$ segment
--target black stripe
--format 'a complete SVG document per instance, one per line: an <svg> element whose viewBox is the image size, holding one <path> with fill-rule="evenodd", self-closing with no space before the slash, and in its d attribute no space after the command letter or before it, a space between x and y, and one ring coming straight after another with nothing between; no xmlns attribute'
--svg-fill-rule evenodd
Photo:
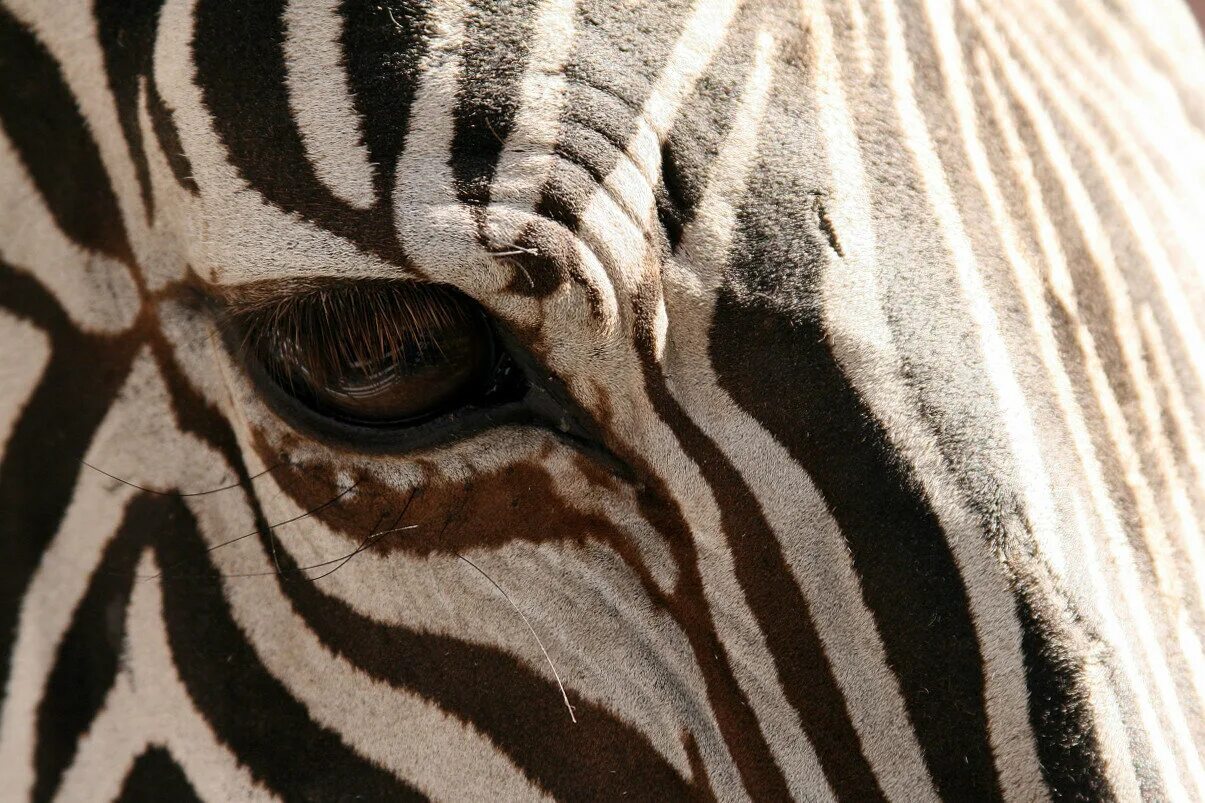
<svg viewBox="0 0 1205 803"><path fill-rule="evenodd" d="M375 171L374 175L378 199L386 203L392 196L396 180L396 169L409 127L410 111L418 85L423 60L431 35L427 0L344 0L341 11L345 21L342 42L354 104L362 120L365 144Z"/></svg>
<svg viewBox="0 0 1205 803"><path fill-rule="evenodd" d="M618 6L605 0L584 0L576 5L574 27L576 39L574 49L565 66L567 91L556 153L579 164L594 176L607 176L614 168L637 129L639 115L691 12L691 3L680 0ZM578 226L577 212L561 198L565 191L550 183L537 207L538 212L575 231ZM583 132L595 132L599 137L583 136Z"/></svg>
<svg viewBox="0 0 1205 803"><path fill-rule="evenodd" d="M557 798L579 800L614 800L629 797L665 800L694 799L698 794L639 732L604 707L582 699L573 699L578 723L571 722L556 684L505 652L450 637L379 623L358 614L338 598L324 594L312 581L298 576L292 556L281 552L281 588L324 645L375 678L424 697L488 736L532 781Z"/></svg>
<svg viewBox="0 0 1205 803"><path fill-rule="evenodd" d="M1102 801L1116 799L1106 774L1094 719L1089 702L1089 690L1084 683L1085 664L1093 650L1088 643L1065 643L1046 605L1037 602L1040 592L1022 587L1017 597L1017 611L1022 630L1022 650L1029 696L1029 718L1034 731L1038 758L1043 777L1055 800ZM1076 626L1083 630L1084 622L1075 622ZM1066 615L1070 615L1070 606L1066 606Z"/></svg>
<svg viewBox="0 0 1205 803"><path fill-rule="evenodd" d="M510 133L518 105L521 79L531 37L536 0L473 0L465 19L466 43L462 53L461 76L455 116L455 130L451 147L451 165L458 198L465 203L484 205L489 200L489 189L505 139Z"/></svg>
<svg viewBox="0 0 1205 803"><path fill-rule="evenodd" d="M735 120L753 64L750 57L755 48L754 34L760 29L739 16L727 31L727 40L682 105L662 146L660 183L656 189L659 216L665 229L671 250L677 250L682 231L693 218L704 193L710 170Z"/></svg>
<svg viewBox="0 0 1205 803"><path fill-rule="evenodd" d="M286 0L267 0L249 4L231 3L220 0L202 0L197 7L193 45L198 83L217 132L227 150L231 162L247 182L269 202L286 211L295 213L387 260L402 261L386 199L378 196L376 207L362 212L335 196L318 178L305 152L301 134L289 106L286 82L284 12ZM393 102L404 103L405 87L396 70L385 70L386 83L399 95ZM390 133L400 143L405 135L404 127Z"/></svg>
<svg viewBox="0 0 1205 803"><path fill-rule="evenodd" d="M236 755L252 776L285 797L321 800L355 798L402 800L424 799L420 793L344 744L336 733L312 721L306 709L263 665L232 617L223 595L223 586L189 509L179 497L169 497L177 524L171 532L153 532L159 566L188 566L187 572L163 574L164 619L175 666L188 693L217 736ZM200 438L224 457L248 495L255 523L261 532L268 532L268 524L254 494L237 439L225 414L197 392L175 363L170 345L160 336L150 342L181 429Z"/></svg>
<svg viewBox="0 0 1205 803"><path fill-rule="evenodd" d="M153 80L148 80L146 84L148 112L152 126L169 167L177 183L192 195L199 195L199 189L192 175L191 165L184 151L172 111L160 95Z"/></svg>
<svg viewBox="0 0 1205 803"><path fill-rule="evenodd" d="M172 508L166 497L138 496L129 504L120 528L105 552L59 648L37 712L36 775L33 797L36 801L50 800L58 790L62 774L75 754L80 737L86 732L103 705L116 677L125 639L126 612L137 562L150 533L170 531Z"/></svg>
<svg viewBox="0 0 1205 803"><path fill-rule="evenodd" d="M277 551L284 574L279 580L283 590L326 646L384 680L413 690L485 731L538 783L582 797L614 799L611 790L640 796L650 790L664 790L667 799L690 798L693 788L634 730L602 708L583 701L574 703L581 722L568 729L558 687L508 655L448 638L387 627L359 616L336 597L328 597L308 580L298 579L297 565L287 552ZM225 415L194 392L173 364L167 343L155 341L156 354L179 415L179 425L206 441L227 458L249 494L262 545L269 550L269 526L253 492L237 439ZM238 674L234 677L216 676L204 699L220 706L225 683L240 683L247 672L256 688L274 681L255 665L229 667L226 662L227 641L238 634L224 609L213 620L220 630L214 661L221 661L220 672ZM260 706L248 709L239 697L219 712L226 729L236 727L239 717L252 713L251 733L234 746L272 736L254 723L254 711L271 712L277 704L275 696L260 701L255 687L248 692ZM181 600L211 584L212 566L198 563L194 544L182 538L190 554L173 557L164 550L161 565L205 566L205 582L197 584L191 571L172 591ZM190 666L196 684L207 683L207 668ZM271 771L287 770L287 756L272 756ZM179 639L189 638L187 623L180 625ZM203 637L196 649L208 649L209 636ZM298 738L314 740L310 732L303 730ZM270 727L295 727L288 720ZM238 655L245 649L241 643L233 643ZM206 614L198 609L195 615L203 620Z"/></svg>
<svg viewBox="0 0 1205 803"><path fill-rule="evenodd" d="M129 262L133 260L118 204L96 145L54 58L33 35L5 10L0 7L0 123L61 230L83 248L104 253Z"/></svg>
<svg viewBox="0 0 1205 803"><path fill-rule="evenodd" d="M826 244L815 222L800 218L808 205L800 203L786 210L769 207L741 212L743 243L717 299L710 341L712 358L720 384L746 412L766 427L811 476L847 540L866 603L875 616L888 661L899 680L908 711L939 793L950 799L987 799L1000 795L987 731L983 668L965 587L936 516L878 421L842 371L816 309ZM779 249L781 232L800 233L799 251Z"/></svg>
<svg viewBox="0 0 1205 803"><path fill-rule="evenodd" d="M698 467L713 494L721 517L721 526L732 555L736 577L766 642L786 699L798 713L804 731L836 796L841 800L862 801L886 799L863 753L843 696L834 677L810 611L810 606L793 576L778 541L750 487L717 445L702 431L671 394L654 355L651 342L641 339L638 345L644 370L645 387L657 414L670 427L686 452ZM747 789L755 799L763 799L775 790L751 787L752 778L746 777ZM652 318L645 314L640 331L653 331Z"/></svg>
<svg viewBox="0 0 1205 803"><path fill-rule="evenodd" d="M116 105L118 120L130 150L148 221L153 218L153 197L147 160L138 117L140 77L151 75L156 28L163 0L96 0L94 8L97 23L99 43L102 49L110 88Z"/></svg>
<svg viewBox="0 0 1205 803"><path fill-rule="evenodd" d="M0 563L0 689L6 685L20 604L44 551L58 529L74 489L83 458L95 432L128 373L135 343L131 339L94 337L80 334L54 299L35 279L0 261L0 307L39 327L51 340L51 356L40 381L13 428L0 465L0 543L4 544L4 559Z"/></svg>
<svg viewBox="0 0 1205 803"><path fill-rule="evenodd" d="M188 566L187 575L163 574L164 619L175 666L188 693L217 736L235 754L256 780L287 797L327 801L356 795L377 800L423 800L423 796L380 767L352 751L335 732L312 721L306 709L264 666L231 615L222 593L222 582L210 559L191 512L177 497L167 497L178 523L170 533L157 533L156 542L160 566Z"/></svg>
<svg viewBox="0 0 1205 803"><path fill-rule="evenodd" d="M1084 369L1084 356L1076 331L1086 325L1110 386L1133 433L1147 431L1137 405L1124 402L1139 398L1114 321L1115 314L1100 269L1077 220L1069 194L1046 155L1028 110L1016 100L998 68L992 67L993 75L1016 125L1018 136L1031 161L1044 205L1054 227L1073 282L1077 304L1074 316L1047 286L1043 298L1049 312L1065 370L1069 374L1086 419L1094 447L1135 557L1144 577L1155 577L1154 563L1149 544L1142 536L1144 525L1137 508L1137 499L1109 434L1101 401ZM1027 224L1030 237L1036 242L1038 224L1027 207L1023 219ZM1006 162L1001 175L1013 175Z"/></svg>
<svg viewBox="0 0 1205 803"><path fill-rule="evenodd" d="M160 801L171 801L175 803L189 803L200 800L184 773L167 750L159 747L150 747L138 757L126 778L117 800L121 803L156 803Z"/></svg>

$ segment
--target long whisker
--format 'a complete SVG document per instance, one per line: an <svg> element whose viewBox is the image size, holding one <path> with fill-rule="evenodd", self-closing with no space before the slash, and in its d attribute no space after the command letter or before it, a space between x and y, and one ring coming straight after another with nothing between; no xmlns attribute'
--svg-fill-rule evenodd
<svg viewBox="0 0 1205 803"><path fill-rule="evenodd" d="M480 574L498 590L520 617L534 638L551 670L559 688L573 723L577 722L574 709L569 699L564 685L558 671L542 641L527 617L504 589L476 564L459 552L455 552L456 556L470 566Z"/></svg>
<svg viewBox="0 0 1205 803"><path fill-rule="evenodd" d="M280 527L313 515L334 504L357 487L360 481L358 480L351 485L341 491L335 496L320 505L301 514L277 523L268 526L267 530L272 531ZM258 529L206 548L205 552L209 553L244 539L258 535L262 531ZM150 579L161 576L165 572L174 567L179 566L181 561L163 568L160 572L143 579Z"/></svg>
<svg viewBox="0 0 1205 803"><path fill-rule="evenodd" d="M199 497L241 487L242 483L237 481L227 485L203 491L189 492L183 492L176 490L168 491L150 488L140 485L112 474L84 460L80 460L82 464L88 468L120 483L144 492L162 496L189 497ZM285 462L280 462L254 475L248 477L248 481L253 481L282 467L289 464Z"/></svg>
<svg viewBox="0 0 1205 803"><path fill-rule="evenodd" d="M352 552L321 562L288 570L251 572L220 573L223 578L246 577L258 577L299 573L333 564L340 564L332 570L312 579L316 580L328 576L343 566L352 558L385 536L395 533L417 528L418 525L397 526L408 510L418 489L412 489L404 505L387 530L376 530L389 513L381 514L368 535ZM150 579L156 575L152 575L142 579Z"/></svg>
<svg viewBox="0 0 1205 803"><path fill-rule="evenodd" d="M394 533L419 528L418 524L412 524L385 530L374 533L366 539L352 552L321 562L283 571L279 574L282 576L324 567L336 563L340 563L336 570L353 557L366 549L373 543L386 535ZM221 573L222 578L232 578L277 576L277 571ZM309 579L315 580L320 579L331 574L335 570Z"/></svg>
<svg viewBox="0 0 1205 803"><path fill-rule="evenodd" d="M419 525L397 526L408 510L418 488L413 488L410 493L405 504L391 525L391 529L371 534L353 551L342 558L341 562L331 570L320 575L310 578L312 582L322 579L332 574L344 566L356 555L363 551L384 536L396 532L415 528ZM317 564L306 568L316 568L325 564ZM341 559L336 559L325 563L335 562Z"/></svg>

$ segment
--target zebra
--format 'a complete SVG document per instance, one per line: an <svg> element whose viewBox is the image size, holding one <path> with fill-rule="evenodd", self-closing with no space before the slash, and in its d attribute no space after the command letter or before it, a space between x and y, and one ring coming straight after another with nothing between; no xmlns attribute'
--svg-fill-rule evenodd
<svg viewBox="0 0 1205 803"><path fill-rule="evenodd" d="M1205 47L1181 0L258 0L2 0L0 7L0 634L0 797L7 799L719 799L890 800L1205 799L1205 448L1205 361L1199 312L1205 308Z"/></svg>

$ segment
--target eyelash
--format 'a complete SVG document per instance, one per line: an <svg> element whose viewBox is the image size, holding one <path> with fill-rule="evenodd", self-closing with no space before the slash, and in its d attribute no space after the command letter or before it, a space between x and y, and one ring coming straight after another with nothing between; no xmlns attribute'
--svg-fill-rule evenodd
<svg viewBox="0 0 1205 803"><path fill-rule="evenodd" d="M362 281L358 282L291 288L288 295L258 301L256 288L242 288L239 295L253 301L233 306L226 327L228 342L240 358L254 384L276 413L293 427L328 442L360 451L409 451L462 439L482 429L507 423L523 423L530 417L522 402L527 393L526 378L502 343L505 337L483 309L452 288L406 282ZM460 346L477 337L486 351L480 386L467 387L458 401L406 419L366 422L344 414L321 401L324 387L348 373L376 365L387 366L392 380L399 383L444 360L442 342L450 333L461 338ZM317 393L298 392L297 379L303 374L306 389ZM281 366L295 373L280 372Z"/></svg>
<svg viewBox="0 0 1205 803"><path fill-rule="evenodd" d="M584 454L619 477L633 477L631 468L604 445L605 438L591 415L580 406L560 380L527 351L509 331L473 301L470 306L489 330L498 358L492 365L491 383L473 403L403 426L377 427L337 420L308 406L274 380L255 359L256 345L266 342L256 336L266 321L279 314L278 301L324 288L341 293L354 286L359 293L413 287L399 282L363 281L309 285L238 288L238 304L211 289L203 295L216 316L224 345L240 364L258 395L273 413L295 431L337 450L368 454L406 455L463 442L502 426L538 427L564 444ZM345 329L347 322L330 310L329 326ZM444 288L440 290L468 300L455 289Z"/></svg>

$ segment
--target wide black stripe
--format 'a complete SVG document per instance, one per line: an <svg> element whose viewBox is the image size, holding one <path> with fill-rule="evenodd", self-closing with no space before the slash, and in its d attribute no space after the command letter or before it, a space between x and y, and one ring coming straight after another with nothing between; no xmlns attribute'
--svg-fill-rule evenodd
<svg viewBox="0 0 1205 803"><path fill-rule="evenodd" d="M287 688L266 669L232 617L222 593L222 582L210 558L191 512L179 498L167 496L178 525L169 533L157 533L156 542L160 566L189 566L187 575L165 574L162 581L165 623L174 661L185 688L219 740L228 746L256 780L288 798L328 800L357 796L378 800L417 800L423 796L374 763L356 754L331 730L314 722L301 702L292 697Z"/></svg>
<svg viewBox="0 0 1205 803"><path fill-rule="evenodd" d="M62 774L75 754L80 737L85 733L100 710L116 678L125 638L126 612L137 562L149 535L158 532L170 532L172 508L167 497L139 496L130 503L120 528L107 548L58 650L37 714L34 801L50 800L58 790Z"/></svg>
<svg viewBox="0 0 1205 803"><path fill-rule="evenodd" d="M788 209L760 208L741 212L742 247L731 265L716 304L710 340L711 355L721 386L772 434L808 472L840 526L861 581L864 599L876 618L888 662L898 678L913 726L940 795L955 799L986 799L999 796L984 706L984 673L964 584L936 515L873 413L841 369L816 308L827 240L815 222L798 218L810 206L795 204ZM780 249L778 239L784 230L801 234L798 250Z"/></svg>
<svg viewBox="0 0 1205 803"><path fill-rule="evenodd" d="M358 614L339 598L325 594L312 581L300 576L290 555L279 554L284 574L278 581L295 608L327 647L379 680L420 695L483 732L534 782L558 799L613 800L629 797L664 800L699 798L705 778L685 781L640 732L603 707L582 699L573 699L578 723L570 721L556 684L506 652L453 638L380 623Z"/></svg>
<svg viewBox="0 0 1205 803"><path fill-rule="evenodd" d="M95 432L129 371L135 340L87 336L79 333L52 296L32 277L0 261L0 307L40 328L50 338L52 354L40 381L14 426L0 463L0 543L4 543L4 557L0 564L0 689L5 687L11 663L11 654L21 600L46 547L56 533L76 485L83 458Z"/></svg>
<svg viewBox="0 0 1205 803"><path fill-rule="evenodd" d="M535 0L473 0L465 20L466 44L462 52L461 77L455 113L455 129L451 149L451 165L458 198L465 203L484 205L489 200L489 188L505 139L510 133L518 105L521 80L531 37Z"/></svg>
<svg viewBox="0 0 1205 803"><path fill-rule="evenodd" d="M248 4L203 0L198 4L193 45L198 83L217 132L228 152L229 159L246 181L270 203L300 216L388 260L402 260L387 204L381 203L367 211L359 211L334 195L318 178L307 156L298 126L289 107L284 48L284 0L267 0ZM385 71L390 88L404 90L395 71ZM405 128L391 132L400 143L405 134Z"/></svg>
<svg viewBox="0 0 1205 803"><path fill-rule="evenodd" d="M153 199L147 159L138 118L140 77L151 76L156 28L163 0L96 0L94 10L110 88L117 108L117 117L130 150L148 221L153 218Z"/></svg>
<svg viewBox="0 0 1205 803"><path fill-rule="evenodd" d="M286 798L323 800L356 797L396 800L424 799L417 791L345 745L336 733L311 721L305 706L293 698L285 686L267 671L233 618L223 595L222 583L190 510L180 497L168 497L176 526L169 532L153 532L159 566L188 566L187 572L163 574L164 618L175 665L186 690L217 736L245 764L252 776ZM225 413L206 400L191 384L175 362L169 343L157 336L149 343L170 395L178 426L207 443L225 459L248 495L257 529L266 534L270 528L256 497L235 434Z"/></svg>
<svg viewBox="0 0 1205 803"><path fill-rule="evenodd" d="M62 232L83 247L131 262L131 252L118 204L97 147L54 58L37 39L0 6L0 123Z"/></svg>
<svg viewBox="0 0 1205 803"><path fill-rule="evenodd" d="M664 594L647 572L642 571L642 584L652 600L670 614L688 640L706 689L706 703L745 788L752 791L755 799L785 800L788 796L786 780L761 729L760 724L737 678L727 652L720 640L711 605L707 599L695 537L686 521L682 507L653 467L638 454L621 452L621 458L630 464L640 483L636 498L641 515L661 536L670 549L680 574L671 594ZM639 560L628 559L629 566L640 567Z"/></svg>
<svg viewBox="0 0 1205 803"><path fill-rule="evenodd" d="M169 800L173 803L189 803L200 800L186 776L167 750L159 747L151 747L138 757L126 778L117 800L121 803L156 803Z"/></svg>
<svg viewBox="0 0 1205 803"><path fill-rule="evenodd" d="M735 574L765 639L786 698L798 713L802 727L838 800L856 801L886 799L863 753L843 696L829 664L807 601L792 573L776 537L751 489L724 453L689 416L670 391L654 357L652 343L642 340L640 346L646 389L658 416L665 421L696 465L714 495L734 564ZM748 791L756 800L765 797L770 790L749 787ZM653 331L651 318L646 318L644 331Z"/></svg>

